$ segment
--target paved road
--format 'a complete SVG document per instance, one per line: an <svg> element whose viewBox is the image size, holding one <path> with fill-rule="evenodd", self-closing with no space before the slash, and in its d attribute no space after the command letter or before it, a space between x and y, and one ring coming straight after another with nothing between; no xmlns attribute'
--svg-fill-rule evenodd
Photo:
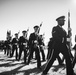
<svg viewBox="0 0 76 75"><path fill-rule="evenodd" d="M41 75L42 73L42 71L38 69L37 70L37 65L36 60L33 59L29 65L25 65L23 62L23 59L19 61L16 61L15 58L16 57L10 58L3 54L5 53L2 51L0 51L0 75ZM48 75L66 75L66 70L65 65L63 66L58 66L58 64L57 60L56 60L53 65L50 69L48 73ZM41 63L42 65L42 70L43 70L46 64L46 61ZM76 67L75 65L74 71L76 74ZM22 58L23 58L23 57L22 56Z"/></svg>

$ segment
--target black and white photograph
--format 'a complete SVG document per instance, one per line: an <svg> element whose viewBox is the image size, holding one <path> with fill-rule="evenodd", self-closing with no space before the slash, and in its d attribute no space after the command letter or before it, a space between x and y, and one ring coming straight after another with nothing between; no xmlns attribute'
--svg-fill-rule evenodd
<svg viewBox="0 0 76 75"><path fill-rule="evenodd" d="M0 75L76 75L76 24L75 26L76 20L76 0L0 0Z"/></svg>

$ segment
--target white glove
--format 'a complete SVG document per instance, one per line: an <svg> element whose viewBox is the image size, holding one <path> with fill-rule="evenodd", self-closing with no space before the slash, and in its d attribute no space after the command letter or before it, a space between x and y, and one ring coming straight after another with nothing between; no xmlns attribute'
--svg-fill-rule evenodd
<svg viewBox="0 0 76 75"><path fill-rule="evenodd" d="M17 45L17 43L14 44Z"/></svg>
<svg viewBox="0 0 76 75"><path fill-rule="evenodd" d="M37 40L35 40L34 43L37 43Z"/></svg>
<svg viewBox="0 0 76 75"><path fill-rule="evenodd" d="M71 38L67 38L67 42L71 42Z"/></svg>
<svg viewBox="0 0 76 75"><path fill-rule="evenodd" d="M72 29L70 28L67 29L70 31L72 31Z"/></svg>
<svg viewBox="0 0 76 75"><path fill-rule="evenodd" d="M26 45L26 43L23 43L23 45Z"/></svg>

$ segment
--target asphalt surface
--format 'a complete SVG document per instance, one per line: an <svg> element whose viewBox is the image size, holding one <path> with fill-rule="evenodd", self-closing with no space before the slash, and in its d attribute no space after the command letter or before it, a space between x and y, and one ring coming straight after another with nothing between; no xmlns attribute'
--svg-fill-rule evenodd
<svg viewBox="0 0 76 75"><path fill-rule="evenodd" d="M47 61L43 62L41 62L41 66L42 64L41 68L43 69L37 69L37 64L35 59L32 59L29 65L24 64L23 57L24 56L22 56L20 61L16 61L15 58L15 56L11 57L13 58L8 58L10 57L5 54L4 55L4 51L0 51L0 75L41 75L44 68L45 68ZM56 60L53 64L49 71L48 70L48 74L46 75L66 75L66 66L64 65L60 66L59 64L58 66L58 61ZM76 75L76 65L74 68L74 72ZM44 52L47 53L47 51ZM65 65L65 60L64 63Z"/></svg>

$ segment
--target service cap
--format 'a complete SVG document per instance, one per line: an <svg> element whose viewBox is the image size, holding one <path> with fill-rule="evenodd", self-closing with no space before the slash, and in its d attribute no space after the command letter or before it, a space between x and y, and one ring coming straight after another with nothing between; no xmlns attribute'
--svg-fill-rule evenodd
<svg viewBox="0 0 76 75"><path fill-rule="evenodd" d="M65 16L61 16L57 18L56 21L59 21L64 20L65 22Z"/></svg>
<svg viewBox="0 0 76 75"><path fill-rule="evenodd" d="M15 35L18 35L18 33L15 33Z"/></svg>
<svg viewBox="0 0 76 75"><path fill-rule="evenodd" d="M24 30L23 29L22 33L26 33L28 31Z"/></svg>
<svg viewBox="0 0 76 75"><path fill-rule="evenodd" d="M35 28L39 28L39 26L37 25L35 26L33 27Z"/></svg>

